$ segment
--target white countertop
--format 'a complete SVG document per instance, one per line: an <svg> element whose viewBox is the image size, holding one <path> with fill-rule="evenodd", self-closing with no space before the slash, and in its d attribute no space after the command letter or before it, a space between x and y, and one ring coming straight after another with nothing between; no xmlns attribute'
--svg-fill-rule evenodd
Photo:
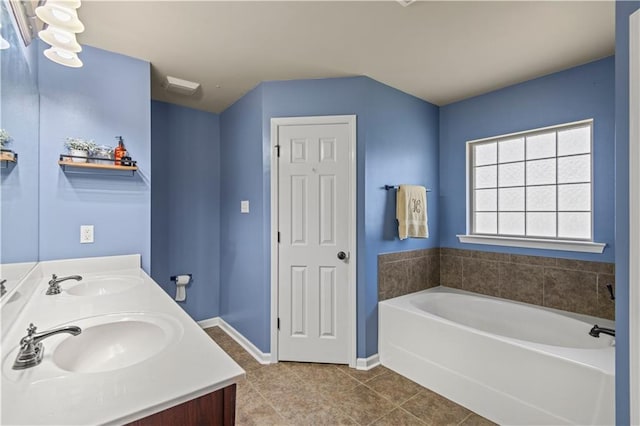
<svg viewBox="0 0 640 426"><path fill-rule="evenodd" d="M100 258L42 262L32 270L31 275L35 274L36 287L28 302L2 339L1 423L5 425L68 424L121 424L136 420L233 384L244 376L244 371L140 268L140 257L136 255ZM76 323L92 324L123 317L136 318L155 318L170 325L171 332L167 338L167 345L160 352L141 362L123 368L102 372L69 372L57 366L53 359L54 350L66 339L74 339L68 334L61 334L42 340L45 348L43 361L37 366L23 370L12 370L20 339L26 334L26 328L32 323L38 327L38 332ZM138 284L120 292L97 296L75 296L66 292L80 281L61 282L62 294L48 296L44 295L52 272L60 276L75 274L83 275L83 282L89 283L92 278L115 276L134 279Z"/></svg>

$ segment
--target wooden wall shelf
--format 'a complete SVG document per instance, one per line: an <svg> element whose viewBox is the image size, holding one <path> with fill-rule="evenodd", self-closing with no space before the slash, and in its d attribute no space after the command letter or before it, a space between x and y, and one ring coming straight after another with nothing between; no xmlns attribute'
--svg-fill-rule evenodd
<svg viewBox="0 0 640 426"><path fill-rule="evenodd" d="M135 166L123 166L112 164L88 163L83 163L75 162L68 160L59 160L58 163L63 168L67 167L71 167L87 169L115 170L126 171L137 171L139 167Z"/></svg>
<svg viewBox="0 0 640 426"><path fill-rule="evenodd" d="M75 173L85 173L119 171L130 172L132 177L138 169L136 161L131 161L132 165L128 166L123 166L114 164L114 160L107 160L103 158L81 157L76 157L69 155L61 154L59 158L58 164L62 167L63 171L67 172L67 167ZM97 162L74 162L73 158L81 158L82 160L95 161Z"/></svg>
<svg viewBox="0 0 640 426"><path fill-rule="evenodd" d="M0 163L2 164L0 167L4 169L9 167L9 165L13 165L17 163L18 155L18 154L8 150L3 150L0 154Z"/></svg>

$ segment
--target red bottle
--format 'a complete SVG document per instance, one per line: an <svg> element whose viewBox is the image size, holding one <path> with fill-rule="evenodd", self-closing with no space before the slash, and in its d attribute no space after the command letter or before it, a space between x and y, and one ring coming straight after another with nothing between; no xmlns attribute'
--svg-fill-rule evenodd
<svg viewBox="0 0 640 426"><path fill-rule="evenodd" d="M121 158L127 155L127 152L124 146L122 136L117 136L116 139L118 139L118 146L115 148L114 153L115 165L121 165Z"/></svg>

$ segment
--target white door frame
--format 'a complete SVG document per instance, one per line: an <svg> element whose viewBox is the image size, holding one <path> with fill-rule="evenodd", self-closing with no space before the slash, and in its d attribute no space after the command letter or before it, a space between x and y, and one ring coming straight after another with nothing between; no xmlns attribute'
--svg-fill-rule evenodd
<svg viewBox="0 0 640 426"><path fill-rule="evenodd" d="M630 235L629 258L629 355L630 391L630 421L632 425L640 425L640 309L638 301L640 301L640 267L637 261L640 257L640 124L638 120L640 113L640 84L637 77L640 73L640 10L632 14L629 19L629 145L629 159L630 163L629 176L629 229Z"/></svg>
<svg viewBox="0 0 640 426"><path fill-rule="evenodd" d="M277 327L278 309L278 268L279 264L278 251L278 215L279 187L278 182L279 170L277 158L277 148L280 126L297 125L348 124L350 129L349 148L350 163L349 182L349 192L351 201L349 207L349 216L351 223L348 239L348 250L350 254L348 266L348 273L349 289L348 293L349 349L349 367L356 368L357 311L356 307L357 269L357 237L357 147L356 116L352 115L336 116L286 117L271 119L271 325L271 363L277 363L279 359L278 350L278 331Z"/></svg>

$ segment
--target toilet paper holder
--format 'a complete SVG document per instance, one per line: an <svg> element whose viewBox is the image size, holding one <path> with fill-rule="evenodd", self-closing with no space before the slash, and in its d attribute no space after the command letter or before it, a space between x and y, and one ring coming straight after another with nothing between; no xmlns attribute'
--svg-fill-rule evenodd
<svg viewBox="0 0 640 426"><path fill-rule="evenodd" d="M171 282L172 281L176 281L178 275L174 275L170 277ZM183 275L188 275L190 278L190 282L192 279L192 274L180 274Z"/></svg>

